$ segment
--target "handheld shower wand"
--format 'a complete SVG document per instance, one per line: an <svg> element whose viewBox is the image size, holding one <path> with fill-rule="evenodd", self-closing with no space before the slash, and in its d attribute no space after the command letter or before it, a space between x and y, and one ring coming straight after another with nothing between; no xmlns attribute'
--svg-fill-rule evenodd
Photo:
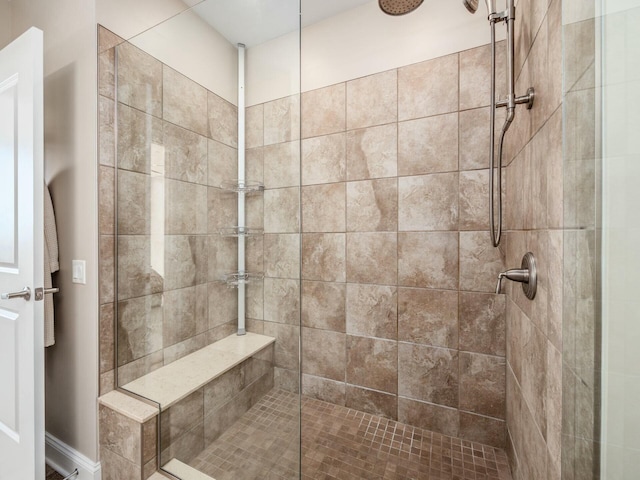
<svg viewBox="0 0 640 480"><path fill-rule="evenodd" d="M490 123L490 178L489 191L490 197L489 208L491 241L495 248L500 245L502 230L502 169L504 138L513 121L517 104L527 104L528 109L532 108L535 95L534 88L529 88L526 95L516 98L515 91L515 10L514 0L507 0L506 11L496 12L495 0L485 0L488 13L488 17L491 27L491 100ZM506 23L507 31L507 96L505 100L496 101L496 53L495 24L502 21ZM500 136L496 181L494 181L495 167L495 109L506 106L507 114ZM478 0L463 0L464 6L472 13L476 13L478 6ZM498 205L497 223L496 225L495 204L496 200ZM496 197L495 190L497 190L497 201Z"/></svg>

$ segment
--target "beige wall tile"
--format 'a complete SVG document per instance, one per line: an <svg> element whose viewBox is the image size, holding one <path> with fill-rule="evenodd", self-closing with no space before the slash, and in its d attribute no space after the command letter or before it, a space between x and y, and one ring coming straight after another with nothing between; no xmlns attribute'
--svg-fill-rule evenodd
<svg viewBox="0 0 640 480"><path fill-rule="evenodd" d="M100 304L106 304L114 301L115 291L115 253L114 236L110 235L100 235L99 244L99 270L99 298Z"/></svg>
<svg viewBox="0 0 640 480"><path fill-rule="evenodd" d="M265 275L270 277L289 278L299 278L300 274L300 237L296 234L265 234L264 239L264 261Z"/></svg>
<svg viewBox="0 0 640 480"><path fill-rule="evenodd" d="M149 355L133 361L118 368L118 385L124 385L130 382L163 366L163 351L158 351Z"/></svg>
<svg viewBox="0 0 640 480"><path fill-rule="evenodd" d="M117 200L118 210L118 224L117 226L119 235L142 235L150 233L151 217L151 178L149 175L136 173L123 170L118 170L118 196Z"/></svg>
<svg viewBox="0 0 640 480"><path fill-rule="evenodd" d="M460 437L467 440L481 443L499 448L504 448L506 444L506 423L502 420L496 419L460 411Z"/></svg>
<svg viewBox="0 0 640 480"><path fill-rule="evenodd" d="M98 93L110 99L115 99L115 48L111 48L104 51L98 55Z"/></svg>
<svg viewBox="0 0 640 480"><path fill-rule="evenodd" d="M206 137L197 134L166 122L165 121L164 127L165 167L165 174L166 178L171 178L188 182L202 184L207 184L208 162L208 147Z"/></svg>
<svg viewBox="0 0 640 480"><path fill-rule="evenodd" d="M208 188L203 185L199 185L168 179L165 182L165 234L206 234L208 230L207 207Z"/></svg>
<svg viewBox="0 0 640 480"><path fill-rule="evenodd" d="M460 390L459 409L490 417L504 419L505 413L505 359L501 357L496 357L472 353L460 352Z"/></svg>
<svg viewBox="0 0 640 480"><path fill-rule="evenodd" d="M398 292L398 340L414 343L452 348L458 348L458 293L452 291L400 288Z"/></svg>
<svg viewBox="0 0 640 480"><path fill-rule="evenodd" d="M264 183L265 179L264 174L264 147L256 147L258 148L246 149L245 154L245 180L252 183L256 182L260 182Z"/></svg>
<svg viewBox="0 0 640 480"><path fill-rule="evenodd" d="M458 289L458 234L451 232L430 232L426 233L398 233L398 284L403 286L448 289ZM429 255L424 255L425 250L432 253Z"/></svg>
<svg viewBox="0 0 640 480"><path fill-rule="evenodd" d="M218 235L221 228L226 228L238 225L238 196L236 193L212 187L207 188L207 200L208 204L207 213L207 231L209 234Z"/></svg>
<svg viewBox="0 0 640 480"><path fill-rule="evenodd" d="M206 137L209 133L208 128L207 105L207 90L192 80L169 67L163 64L163 106L162 111L164 120L176 124Z"/></svg>
<svg viewBox="0 0 640 480"><path fill-rule="evenodd" d="M460 292L460 304L459 308L460 320L460 350L500 356L504 356L506 351L506 324L505 317L506 311L505 296L492 294Z"/></svg>
<svg viewBox="0 0 640 480"><path fill-rule="evenodd" d="M163 122L156 118L118 103L118 136L117 140L118 168L149 174L152 160L153 145L163 145Z"/></svg>
<svg viewBox="0 0 640 480"><path fill-rule="evenodd" d="M268 190L264 191L264 228L266 233L294 233L299 231L300 223L300 195L298 187L287 188Z"/></svg>
<svg viewBox="0 0 640 480"><path fill-rule="evenodd" d="M346 399L345 406L358 411L369 413L391 419L397 420L398 397L395 395L367 389L352 385L346 385Z"/></svg>
<svg viewBox="0 0 640 480"><path fill-rule="evenodd" d="M163 107L163 66L161 62L129 43L125 42L117 47L117 57L118 61L117 70L118 79L117 89L118 101L142 111L157 117L162 117Z"/></svg>
<svg viewBox="0 0 640 480"><path fill-rule="evenodd" d="M302 188L302 226L304 232L344 232L346 228L346 191L345 183L308 186Z"/></svg>
<svg viewBox="0 0 640 480"><path fill-rule="evenodd" d="M237 292L229 288L221 282L210 282L208 285L208 290L209 306L208 310L209 322L209 328L212 329L236 320L238 316L237 311Z"/></svg>
<svg viewBox="0 0 640 480"><path fill-rule="evenodd" d="M497 275L504 270L504 264L502 256L498 248L494 248L491 244L490 236L488 232L460 232L460 290L483 292L495 292L497 280Z"/></svg>
<svg viewBox="0 0 640 480"><path fill-rule="evenodd" d="M163 279L151 264L150 251L151 244L149 236L119 236L118 241L118 299L121 300L161 292L163 287Z"/></svg>
<svg viewBox="0 0 640 480"><path fill-rule="evenodd" d="M114 168L99 166L99 175L98 179L99 185L99 233L105 235L113 235L115 232L115 175Z"/></svg>
<svg viewBox="0 0 640 480"><path fill-rule="evenodd" d="M328 283L324 282L302 281L302 326L343 332L346 332L346 284L342 283Z"/></svg>
<svg viewBox="0 0 640 480"><path fill-rule="evenodd" d="M126 41L120 37L106 28L98 24L98 51L101 53L106 50L111 49L120 44Z"/></svg>
<svg viewBox="0 0 640 480"><path fill-rule="evenodd" d="M168 290L186 287L206 283L208 279L208 243L206 237L202 236L188 236L172 235L165 237L164 284L164 288Z"/></svg>
<svg viewBox="0 0 640 480"><path fill-rule="evenodd" d="M400 396L398 399L398 419L400 422L415 426L446 435L457 437L459 433L459 412L455 409L418 401Z"/></svg>
<svg viewBox="0 0 640 480"><path fill-rule="evenodd" d="M339 182L346 180L346 137L344 133L338 134L330 135L306 139L302 141L302 184L305 185Z"/></svg>
<svg viewBox="0 0 640 480"><path fill-rule="evenodd" d="M198 324L207 324L206 314L207 310L202 311L197 308L198 302L197 294L198 292L195 287L183 288L185 289L164 291L164 301L163 342L164 346L168 346L188 339L198 333Z"/></svg>
<svg viewBox="0 0 640 480"><path fill-rule="evenodd" d="M207 143L208 186L219 187L226 182L233 182L238 178L237 159L237 150L214 140L209 139ZM250 155L246 155L248 160Z"/></svg>
<svg viewBox="0 0 640 480"><path fill-rule="evenodd" d="M398 300L396 287L387 286L356 284L347 284L346 309L346 330L348 334L375 337L393 340L398 339Z"/></svg>
<svg viewBox="0 0 640 480"><path fill-rule="evenodd" d="M458 113L449 114L398 123L398 175L414 175L430 173L454 171L458 170Z"/></svg>
<svg viewBox="0 0 640 480"><path fill-rule="evenodd" d="M115 332L114 303L103 305L100 306L99 316L100 347L99 345L100 365L100 373L102 374L111 371L115 368L114 336Z"/></svg>
<svg viewBox="0 0 640 480"><path fill-rule="evenodd" d="M458 53L400 68L398 72L398 102L399 120L412 119L458 111Z"/></svg>
<svg viewBox="0 0 640 480"><path fill-rule="evenodd" d="M178 442L186 434L204 420L204 400L203 389L199 389L174 405L161 413L160 426L161 443L163 450Z"/></svg>
<svg viewBox="0 0 640 480"><path fill-rule="evenodd" d="M458 173L447 173L431 175L398 178L398 230L403 231L411 231L458 230Z"/></svg>
<svg viewBox="0 0 640 480"><path fill-rule="evenodd" d="M264 104L264 145L268 145L296 140L300 139L300 100L299 96L291 96L269 102Z"/></svg>
<svg viewBox="0 0 640 480"><path fill-rule="evenodd" d="M361 231L396 231L398 224L398 181L394 178L389 179L371 180L356 182L348 182L347 187L347 231L352 232Z"/></svg>
<svg viewBox="0 0 640 480"><path fill-rule="evenodd" d="M229 146L237 148L238 142L238 112L236 106L209 91L207 92L208 120L208 133L210 138Z"/></svg>
<svg viewBox="0 0 640 480"><path fill-rule="evenodd" d="M118 303L117 325L118 344L117 361L120 366L163 349L163 319L162 296L156 294L123 301Z"/></svg>
<svg viewBox="0 0 640 480"><path fill-rule="evenodd" d="M257 105L246 108L245 127L245 140L246 148L252 148L264 146L264 105L262 104Z"/></svg>
<svg viewBox="0 0 640 480"><path fill-rule="evenodd" d="M489 170L476 170L460 172L460 185L459 189L460 197L459 201L460 217L460 230L487 230L489 226Z"/></svg>
<svg viewBox="0 0 640 480"><path fill-rule="evenodd" d="M190 337L183 341L164 348L163 351L163 364L167 365L196 351L204 347L208 344L207 339L207 333L202 333L195 336ZM200 286L205 288L205 286Z"/></svg>
<svg viewBox="0 0 640 480"><path fill-rule="evenodd" d="M115 166L115 158L116 142L114 130L115 122L115 102L103 96L99 96L98 101L98 119L99 123L98 128L99 158L98 160L100 165Z"/></svg>
<svg viewBox="0 0 640 480"><path fill-rule="evenodd" d="M396 123L349 131L346 138L346 154L347 176L348 180L355 180L388 177L393 177L397 175L398 148L398 127Z"/></svg>
<svg viewBox="0 0 640 480"><path fill-rule="evenodd" d="M398 389L398 343L393 341L347 335L347 353L346 376L347 383L390 393L397 393Z"/></svg>
<svg viewBox="0 0 640 480"><path fill-rule="evenodd" d="M303 357L302 366L304 373L339 381L345 381L346 353L346 335L342 333L333 332L308 328L302 328L302 353Z"/></svg>
<svg viewBox="0 0 640 480"><path fill-rule="evenodd" d="M302 275L304 280L317 280L333 282L344 282L346 277L346 241L345 234L321 234L310 233L302 235Z"/></svg>
<svg viewBox="0 0 640 480"><path fill-rule="evenodd" d="M489 107L484 107L459 112L459 126L460 170L471 170L489 168L490 162L490 111ZM496 148L499 144L499 139L498 135L502 126L502 116L499 111L496 115ZM495 151L496 159L497 157L497 147Z"/></svg>
<svg viewBox="0 0 640 480"><path fill-rule="evenodd" d="M300 141L289 142L270 145L264 148L264 181L266 189L296 186L300 184Z"/></svg>
<svg viewBox="0 0 640 480"><path fill-rule="evenodd" d="M272 322L264 322L264 334L275 338L274 363L276 367L284 368L292 370L298 370L299 366L300 326Z"/></svg>
<svg viewBox="0 0 640 480"><path fill-rule="evenodd" d="M348 282L369 283L392 285L397 284L397 254L398 250L397 233L349 233L347 237L347 260L346 277Z"/></svg>
<svg viewBox="0 0 640 480"><path fill-rule="evenodd" d="M141 466L137 465L114 453L109 449L101 446L100 455L102 468L101 470L104 480L139 480L141 477Z"/></svg>
<svg viewBox="0 0 640 480"><path fill-rule="evenodd" d="M142 453L141 424L101 404L99 410L100 432L100 443L102 448L107 449L116 454L139 466L142 458Z"/></svg>
<svg viewBox="0 0 640 480"><path fill-rule="evenodd" d="M431 403L458 408L459 365L458 351L421 345L400 343L398 347L398 393L402 396Z"/></svg>
<svg viewBox="0 0 640 480"><path fill-rule="evenodd" d="M306 374L302 374L302 394L309 397L314 398L337 405L346 405L345 383L341 380L340 382L316 376Z"/></svg>
<svg viewBox="0 0 640 480"><path fill-rule="evenodd" d="M210 235L208 238L208 273L210 282L220 281L226 273L237 271L237 241L235 238L223 237L216 235Z"/></svg>
<svg viewBox="0 0 640 480"><path fill-rule="evenodd" d="M302 138L306 138L330 134L344 131L346 127L346 88L345 83L341 83L335 85L303 93L302 98Z"/></svg>
<svg viewBox="0 0 640 480"><path fill-rule="evenodd" d="M490 95L491 77L491 59L490 46L487 45L460 52L460 111L489 105L491 101ZM505 95L505 64L506 56L504 43L499 42L496 47L496 70L496 97L502 99Z"/></svg>
<svg viewBox="0 0 640 480"><path fill-rule="evenodd" d="M264 319L268 321L298 325L300 324L300 284L299 280L269 278L264 278Z"/></svg>
<svg viewBox="0 0 640 480"><path fill-rule="evenodd" d="M347 82L347 97L346 106L348 130L397 122L398 100L398 81L397 70L391 70Z"/></svg>

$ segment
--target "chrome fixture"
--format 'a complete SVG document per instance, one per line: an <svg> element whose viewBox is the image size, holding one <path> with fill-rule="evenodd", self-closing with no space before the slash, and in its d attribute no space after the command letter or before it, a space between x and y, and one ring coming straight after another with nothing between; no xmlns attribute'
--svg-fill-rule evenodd
<svg viewBox="0 0 640 480"><path fill-rule="evenodd" d="M535 297L537 289L537 272L535 258L531 252L527 252L523 257L520 269L512 269L502 272L498 276L498 280L496 288L496 294L500 293L503 278L522 283L523 292L528 299L533 300Z"/></svg>
<svg viewBox="0 0 640 480"><path fill-rule="evenodd" d="M17 292L5 293L0 294L0 299L4 300L8 300L18 298L22 298L27 301L29 301L31 297L31 289L28 287L24 287L21 291Z"/></svg>
<svg viewBox="0 0 640 480"><path fill-rule="evenodd" d="M502 170L504 138L515 117L515 109L517 104L526 104L528 110L532 108L535 96L535 91L531 86L525 95L517 97L515 93L515 0L506 0L506 9L501 12L497 11L496 0L485 0L489 20L491 28L491 91L490 128L490 180L489 191L490 197L489 208L491 240L494 247L498 247L501 241L502 227ZM507 97L503 100L496 101L496 52L495 25L499 22L504 22L507 29ZM379 0L379 6L383 12L392 15L403 15L411 12L422 4L424 0ZM497 171L495 176L495 109L503 107L507 108L507 117L503 125L500 137ZM479 0L462 0L465 7L470 13L474 14L478 11ZM498 206L497 225L494 205L497 201ZM497 176L497 182L493 177Z"/></svg>
<svg viewBox="0 0 640 480"><path fill-rule="evenodd" d="M507 0L507 8L502 12L496 12L495 0L485 0L488 12L488 17L491 27L491 101L492 105L490 119L490 183L489 188L490 198L489 209L491 236L492 243L495 248L500 244L502 229L502 187L501 183L504 139L507 131L511 125L515 116L515 107L519 104L526 104L528 109L532 108L535 96L535 90L531 87L527 90L527 94L518 98L515 94L515 9L514 0ZM499 22L504 22L507 28L507 96L505 100L496 101L496 52L495 25ZM502 107L506 107L507 115L501 131L499 149L497 171L497 181L494 182L495 158L495 110ZM463 0L465 7L472 13L477 12L478 0ZM494 206L497 197L498 207L498 217L496 226ZM493 192L497 184L497 195Z"/></svg>
<svg viewBox="0 0 640 480"><path fill-rule="evenodd" d="M419 7L423 2L423 0L379 0L379 6L384 13L395 16L405 15L413 11Z"/></svg>

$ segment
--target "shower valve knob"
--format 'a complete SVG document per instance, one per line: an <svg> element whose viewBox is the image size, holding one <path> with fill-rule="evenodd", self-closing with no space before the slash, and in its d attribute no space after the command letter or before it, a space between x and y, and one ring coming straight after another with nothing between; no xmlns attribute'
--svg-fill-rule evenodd
<svg viewBox="0 0 640 480"><path fill-rule="evenodd" d="M496 294L500 293L503 278L506 278L512 281L522 283L522 287L526 297L531 300L535 298L537 287L537 273L535 259L534 255L530 252L527 252L523 258L520 269L512 269L502 272L498 276L498 280L496 288Z"/></svg>

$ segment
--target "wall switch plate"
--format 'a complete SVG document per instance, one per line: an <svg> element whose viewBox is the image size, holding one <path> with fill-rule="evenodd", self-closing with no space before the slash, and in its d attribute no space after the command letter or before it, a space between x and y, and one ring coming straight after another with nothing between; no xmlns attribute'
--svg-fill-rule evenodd
<svg viewBox="0 0 640 480"><path fill-rule="evenodd" d="M82 260L72 260L72 282L79 284L86 284L86 261Z"/></svg>

